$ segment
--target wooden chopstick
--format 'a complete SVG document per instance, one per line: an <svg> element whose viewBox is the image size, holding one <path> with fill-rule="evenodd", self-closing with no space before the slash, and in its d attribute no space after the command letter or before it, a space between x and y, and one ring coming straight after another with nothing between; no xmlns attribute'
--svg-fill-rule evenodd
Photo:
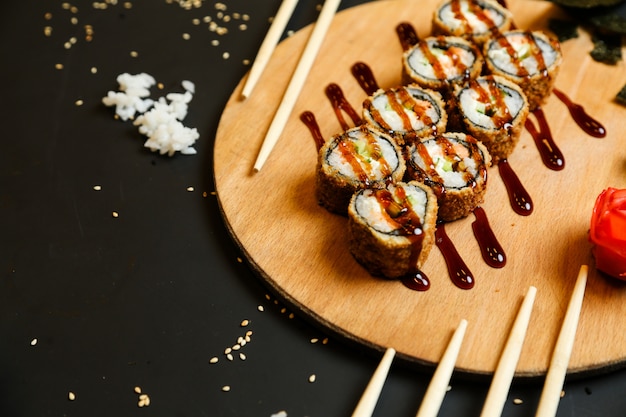
<svg viewBox="0 0 626 417"><path fill-rule="evenodd" d="M536 417L551 417L556 415L557 410L574 342L582 305L587 279L588 269L588 265L582 265L580 269L574 289L570 299L566 313L553 354L550 365L547 372L546 379L537 410Z"/></svg>
<svg viewBox="0 0 626 417"><path fill-rule="evenodd" d="M536 288L531 286L528 290L519 311L501 357L499 361L482 410L481 417L493 417L500 416L503 409L519 358L529 321L536 293Z"/></svg>
<svg viewBox="0 0 626 417"><path fill-rule="evenodd" d="M246 81L243 87L241 95L243 99L248 98L265 68L280 38L296 7L298 0L283 0L261 45L250 70Z"/></svg>
<svg viewBox="0 0 626 417"><path fill-rule="evenodd" d="M351 417L371 417L385 382L387 375L396 352L394 348L387 348L385 353L370 380Z"/></svg>
<svg viewBox="0 0 626 417"><path fill-rule="evenodd" d="M260 171L283 131L285 125L295 103L298 97L319 50L326 33L332 21L341 0L325 0L325 2L305 48L272 121L265 137L253 168L255 172Z"/></svg>
<svg viewBox="0 0 626 417"><path fill-rule="evenodd" d="M460 349L465 333L467 326L467 322L464 318L460 323L453 335L431 380L421 404L416 417L436 417L439 411L445 395Z"/></svg>

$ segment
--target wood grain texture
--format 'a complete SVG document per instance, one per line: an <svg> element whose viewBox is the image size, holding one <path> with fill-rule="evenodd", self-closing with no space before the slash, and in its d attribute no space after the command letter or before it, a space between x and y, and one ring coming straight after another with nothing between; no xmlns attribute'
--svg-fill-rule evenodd
<svg viewBox="0 0 626 417"><path fill-rule="evenodd" d="M281 137L262 170L254 174L252 168L261 143L312 27L305 28L279 45L251 97L240 101L242 81L225 107L217 133L214 151L214 180L225 223L253 268L285 301L316 322L352 341L381 351L392 346L400 358L427 364L437 363L453 330L462 318L469 322L464 344L457 361L457 371L479 374L492 374L528 286L538 287L535 305L517 369L517 376L537 376L546 372L580 264L590 264L589 280L569 369L571 373L604 369L626 362L626 285L599 276L594 267L587 236L592 206L597 195L608 186L626 188L626 149L620 141L626 125L626 110L613 102L613 97L626 81L625 65L609 66L594 62L587 54L592 45L586 32L562 45L564 62L555 85L605 125L609 134L603 139L589 138L573 121L564 105L553 95L544 107L554 138L565 156L566 166L561 172L546 169L530 136L526 130L509 161L534 200L535 211L526 218L513 212L497 169L491 167L484 208L495 233L509 257L506 267L494 270L483 262L471 229L472 216L448 225L445 229L477 279L472 290L462 290L451 284L441 252L434 248L422 269L431 279L431 290L414 293L399 282L372 278L350 255L347 244L347 219L324 211L315 201L314 190L316 155L314 140L298 116L305 110L313 111L326 138L341 130L323 90L331 82L339 83L349 101L357 108L366 96L350 73L350 66L360 60L369 65L382 88L400 84L400 44L394 29L399 22L410 21L422 37L429 35L435 0L390 0L369 3L337 13ZM559 14L558 8L544 1L512 0L508 3L519 29L547 28L548 19Z"/></svg>

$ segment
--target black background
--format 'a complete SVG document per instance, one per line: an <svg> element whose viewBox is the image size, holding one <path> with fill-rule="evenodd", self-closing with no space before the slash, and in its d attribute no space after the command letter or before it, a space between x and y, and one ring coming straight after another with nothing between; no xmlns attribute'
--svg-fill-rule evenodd
<svg viewBox="0 0 626 417"><path fill-rule="evenodd" d="M72 4L78 11L64 10L61 1L2 1L0 17L2 128L0 163L0 416L268 416L284 409L289 416L350 416L381 356L332 338L283 306L250 271L223 224L215 195L212 174L212 146L222 108L254 57L280 2L276 0L226 0L224 14L233 17L229 23L220 20L213 0L189 10L162 0L134 0L129 10L121 3L97 11L90 0ZM182 92L181 80L190 80L197 85L185 124L200 131L196 155L161 156L142 148L144 139L133 124L113 119L113 110L100 103L107 90L117 90L117 74L149 72L165 87L151 90L153 99L169 92ZM615 371L567 382L558 416L624 416L626 408L626 371ZM394 362L374 415L379 416L414 416L433 371ZM479 416L490 380L455 376L442 408L440 416ZM543 380L514 380L504 412L504 416L534 416ZM316 20L318 2L301 0L288 27L294 31ZM251 330L251 340L228 361L223 351ZM221 36L209 30L205 15L229 30ZM135 385L152 399L149 407L139 408ZM93 41L85 41L85 24L93 26ZM73 35L77 40L69 50L63 46ZM343 0L342 9L363 1ZM52 26L52 37L44 36L45 26ZM235 19L233 14L249 15L249 20ZM68 400L68 392L76 393L75 401Z"/></svg>

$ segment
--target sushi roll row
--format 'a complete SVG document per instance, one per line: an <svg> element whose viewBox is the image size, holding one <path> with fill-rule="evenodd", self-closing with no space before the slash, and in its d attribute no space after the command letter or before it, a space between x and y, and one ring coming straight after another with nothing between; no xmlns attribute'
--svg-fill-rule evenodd
<svg viewBox="0 0 626 417"><path fill-rule="evenodd" d="M400 278L419 271L432 247L437 222L450 222L467 216L482 203L486 192L488 167L508 157L515 148L529 112L541 105L550 93L561 59L560 46L544 33L512 30L512 17L509 11L493 0L444 0L433 17L434 34L406 48L402 57L402 85L376 91L363 101L362 124L333 136L319 150L316 183L316 193L319 203L332 212L347 216L352 256L373 275L391 278Z"/></svg>

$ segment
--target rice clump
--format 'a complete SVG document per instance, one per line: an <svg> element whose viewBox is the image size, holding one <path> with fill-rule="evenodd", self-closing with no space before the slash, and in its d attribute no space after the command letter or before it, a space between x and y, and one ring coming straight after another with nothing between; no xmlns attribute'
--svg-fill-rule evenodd
<svg viewBox="0 0 626 417"><path fill-rule="evenodd" d="M197 129L184 126L181 121L187 116L188 106L195 92L195 85L191 81L185 80L181 82L185 93L170 93L155 101L149 98L149 88L156 83L153 77L144 73L133 75L124 73L117 77L121 92L109 92L102 100L106 106L116 106L116 114L123 120L133 119L136 113L140 114L133 123L138 129L140 133L148 137L143 145L152 151L172 156L177 152L188 155L197 153L193 145L199 137Z"/></svg>

